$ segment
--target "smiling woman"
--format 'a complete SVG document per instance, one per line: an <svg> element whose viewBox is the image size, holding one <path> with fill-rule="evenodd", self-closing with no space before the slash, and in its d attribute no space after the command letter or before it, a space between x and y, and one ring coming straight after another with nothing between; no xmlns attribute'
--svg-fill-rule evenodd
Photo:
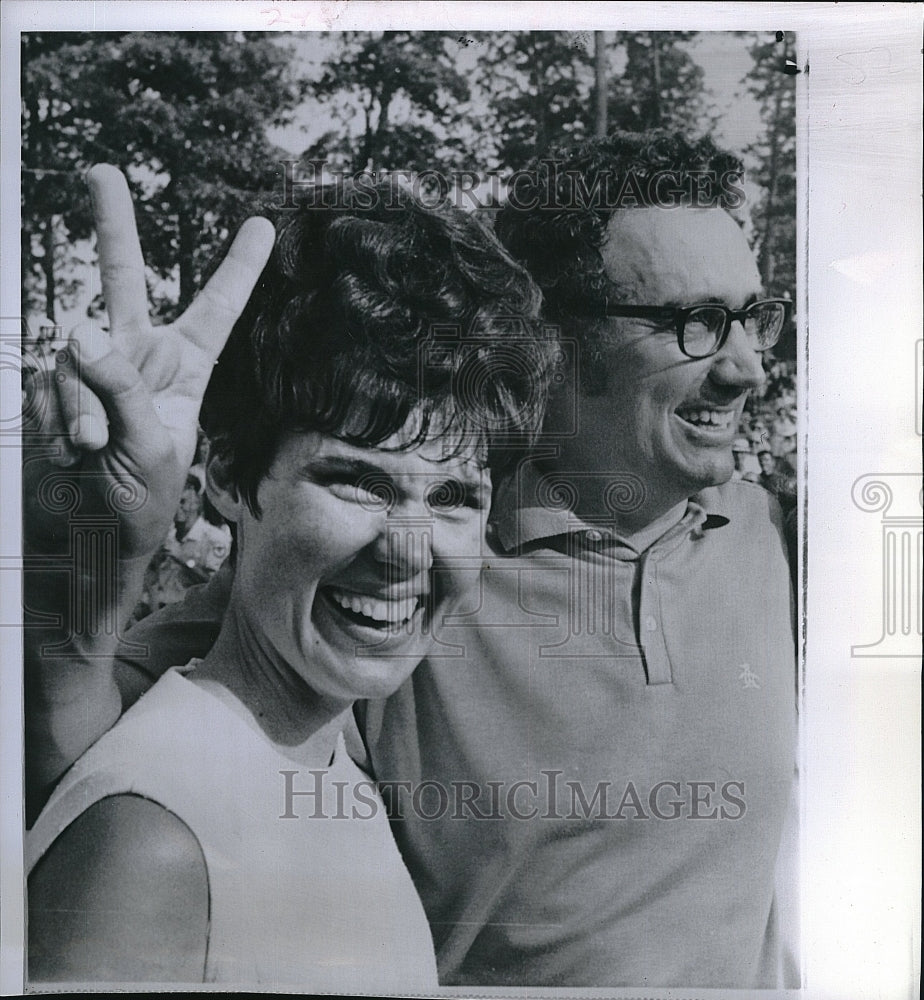
<svg viewBox="0 0 924 1000"><path fill-rule="evenodd" d="M323 774L336 801L368 781L346 754L343 735L355 699L385 697L402 683L430 648L432 628L478 576L493 475L530 443L543 413L553 346L537 319L538 295L530 280L476 220L453 211L434 212L392 189L342 199L337 210L305 206L278 217L274 250L213 371L201 415L213 444L206 471L208 495L236 531L235 571L229 606L215 645L203 660L169 671L62 779L28 838L31 981L202 981L341 992L423 990L437 985L430 931L374 790L364 791L365 812L347 817L324 791L293 825L294 774ZM112 390L90 372L88 376L109 417L109 449L126 429Z"/></svg>

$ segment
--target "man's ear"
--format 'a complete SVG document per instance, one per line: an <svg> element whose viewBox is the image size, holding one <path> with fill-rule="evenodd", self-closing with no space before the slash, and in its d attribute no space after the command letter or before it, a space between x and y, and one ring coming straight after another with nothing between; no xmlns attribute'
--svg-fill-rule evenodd
<svg viewBox="0 0 924 1000"><path fill-rule="evenodd" d="M237 488L233 483L230 474L230 456L210 448L206 466L206 492L212 504L227 521L235 524L240 520L243 504Z"/></svg>

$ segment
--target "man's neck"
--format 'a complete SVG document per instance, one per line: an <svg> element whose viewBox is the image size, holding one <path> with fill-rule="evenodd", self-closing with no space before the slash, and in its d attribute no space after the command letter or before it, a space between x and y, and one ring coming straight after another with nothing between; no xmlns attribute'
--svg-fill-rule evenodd
<svg viewBox="0 0 924 1000"><path fill-rule="evenodd" d="M682 500L644 527L633 532L625 533L623 537L625 542L638 553L642 553L666 534L672 528L682 520L687 510L688 500Z"/></svg>
<svg viewBox="0 0 924 1000"><path fill-rule="evenodd" d="M586 523L610 526L627 541L636 536L646 536L666 523L665 530L682 517L688 496L660 489L656 483L635 474L613 472L612 474L598 473L589 462L581 462L577 456L566 453L555 457L539 458L533 463L541 474L560 474L562 479L575 487L577 496L572 512Z"/></svg>

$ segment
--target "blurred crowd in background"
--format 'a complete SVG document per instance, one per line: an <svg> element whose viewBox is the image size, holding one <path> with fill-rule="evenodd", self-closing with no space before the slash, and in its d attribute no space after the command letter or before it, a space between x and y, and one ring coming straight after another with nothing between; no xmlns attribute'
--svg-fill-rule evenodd
<svg viewBox="0 0 924 1000"><path fill-rule="evenodd" d="M773 358L766 361L767 379L763 386L751 392L733 447L736 467L733 478L759 483L779 498L785 508L795 501L797 466L797 417L795 375L795 362Z"/></svg>

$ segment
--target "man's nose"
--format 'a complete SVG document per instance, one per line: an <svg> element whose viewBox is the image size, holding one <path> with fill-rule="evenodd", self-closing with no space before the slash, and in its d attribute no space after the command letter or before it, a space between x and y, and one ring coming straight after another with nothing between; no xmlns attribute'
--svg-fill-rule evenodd
<svg viewBox="0 0 924 1000"><path fill-rule="evenodd" d="M765 380L766 376L763 367L761 354L753 347L741 322L736 320L732 324L727 338L720 351L715 354L710 374L711 378L720 384L750 389L760 386Z"/></svg>

